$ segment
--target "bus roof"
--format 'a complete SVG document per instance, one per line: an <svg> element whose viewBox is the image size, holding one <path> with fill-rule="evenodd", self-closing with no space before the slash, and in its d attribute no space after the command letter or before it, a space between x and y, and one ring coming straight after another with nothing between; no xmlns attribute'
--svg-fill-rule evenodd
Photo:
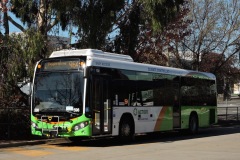
<svg viewBox="0 0 240 160"><path fill-rule="evenodd" d="M203 79L210 79L215 80L216 78L214 74L205 72L201 72L192 70L189 70L177 68L162 66L155 65L151 64L140 63L136 62L132 62L113 60L99 58L93 57L87 61L87 66L92 66L110 68L116 68L120 69L136 71L145 72L157 73L174 75L187 77L191 77Z"/></svg>
<svg viewBox="0 0 240 160"><path fill-rule="evenodd" d="M104 52L100 50L92 49L81 49L77 50L65 50L55 51L51 54L49 58L61 57L72 56L84 56L97 57L107 59L116 59L120 61L126 61L133 62L133 61L132 57L128 55L118 54L108 52Z"/></svg>
<svg viewBox="0 0 240 160"><path fill-rule="evenodd" d="M133 62L133 60L129 55L125 55L106 52L100 51L102 50L88 49L80 49L78 50L68 50L54 51L50 56L50 58L64 57L77 56L87 56L88 58L87 66L94 66L110 68L116 68L130 70L148 72L156 73L169 74L181 76L196 77L206 79L211 79L215 80L216 78L214 74L205 72L200 72L192 70L188 70L184 69L161 66L156 65Z"/></svg>

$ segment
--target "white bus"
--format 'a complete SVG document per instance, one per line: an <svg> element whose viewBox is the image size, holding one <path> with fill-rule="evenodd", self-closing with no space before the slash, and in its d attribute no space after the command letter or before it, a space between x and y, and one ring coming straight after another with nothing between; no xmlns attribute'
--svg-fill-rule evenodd
<svg viewBox="0 0 240 160"><path fill-rule="evenodd" d="M126 139L132 138L137 134L184 129L189 129L190 132L196 133L199 127L208 127L217 122L217 110L216 79L214 75L210 73L200 72L195 71L133 62L130 56L104 52L99 50L89 49L81 50L65 50L53 52L49 58L41 60L37 63L35 68L31 98L31 131L33 135L52 137L67 137L72 140L80 140L85 138L109 136L119 136Z"/></svg>

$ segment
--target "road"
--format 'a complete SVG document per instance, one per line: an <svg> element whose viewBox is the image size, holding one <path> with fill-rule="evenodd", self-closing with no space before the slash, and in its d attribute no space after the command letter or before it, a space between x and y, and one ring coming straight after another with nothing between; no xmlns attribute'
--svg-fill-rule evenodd
<svg viewBox="0 0 240 160"><path fill-rule="evenodd" d="M201 160L205 159L218 160L240 160L240 126L233 126L229 127L220 127L205 129L201 129L198 135L193 136L180 132L161 133L157 135L138 136L134 142L123 143L112 138L99 140L85 141L81 143L77 144L72 143L66 140L61 139L50 143L37 145L8 148L2 148L0 151L0 160L40 160L47 159L52 160L56 159L61 160L87 160L85 159L94 160L147 160L145 159L156 160L162 159L171 160Z"/></svg>

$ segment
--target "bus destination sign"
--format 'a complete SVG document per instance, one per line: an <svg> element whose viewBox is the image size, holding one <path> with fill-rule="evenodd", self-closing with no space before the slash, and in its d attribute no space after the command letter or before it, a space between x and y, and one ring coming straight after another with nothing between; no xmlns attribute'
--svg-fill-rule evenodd
<svg viewBox="0 0 240 160"><path fill-rule="evenodd" d="M72 59L70 60L65 60L63 61L59 60L55 61L57 60L53 61L46 61L42 63L43 68L41 69L44 71L60 70L78 70L80 67L80 63L79 59Z"/></svg>

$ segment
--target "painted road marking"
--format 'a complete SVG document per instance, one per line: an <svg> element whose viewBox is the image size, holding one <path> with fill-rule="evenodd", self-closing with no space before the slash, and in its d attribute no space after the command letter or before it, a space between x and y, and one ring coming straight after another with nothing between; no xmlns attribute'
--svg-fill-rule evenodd
<svg viewBox="0 0 240 160"><path fill-rule="evenodd" d="M32 149L32 148L19 147L7 148L2 150L4 153L4 151L9 152L26 156L31 157L47 156L48 155L57 154L56 151L62 151L62 150L70 152L71 151L83 151L88 150L90 149L86 147L70 146L65 146L51 145L46 144L42 145L39 145L37 150L37 148ZM42 150L42 149L46 149L47 150Z"/></svg>
<svg viewBox="0 0 240 160"><path fill-rule="evenodd" d="M5 149L5 151L11 152L27 156L35 157L48 155L53 154L53 152L45 151L35 150L20 148L8 148L10 149Z"/></svg>
<svg viewBox="0 0 240 160"><path fill-rule="evenodd" d="M57 149L61 150L72 151L82 151L89 150L89 148L85 147L70 146L64 146L50 145L42 145L39 147L46 148Z"/></svg>

